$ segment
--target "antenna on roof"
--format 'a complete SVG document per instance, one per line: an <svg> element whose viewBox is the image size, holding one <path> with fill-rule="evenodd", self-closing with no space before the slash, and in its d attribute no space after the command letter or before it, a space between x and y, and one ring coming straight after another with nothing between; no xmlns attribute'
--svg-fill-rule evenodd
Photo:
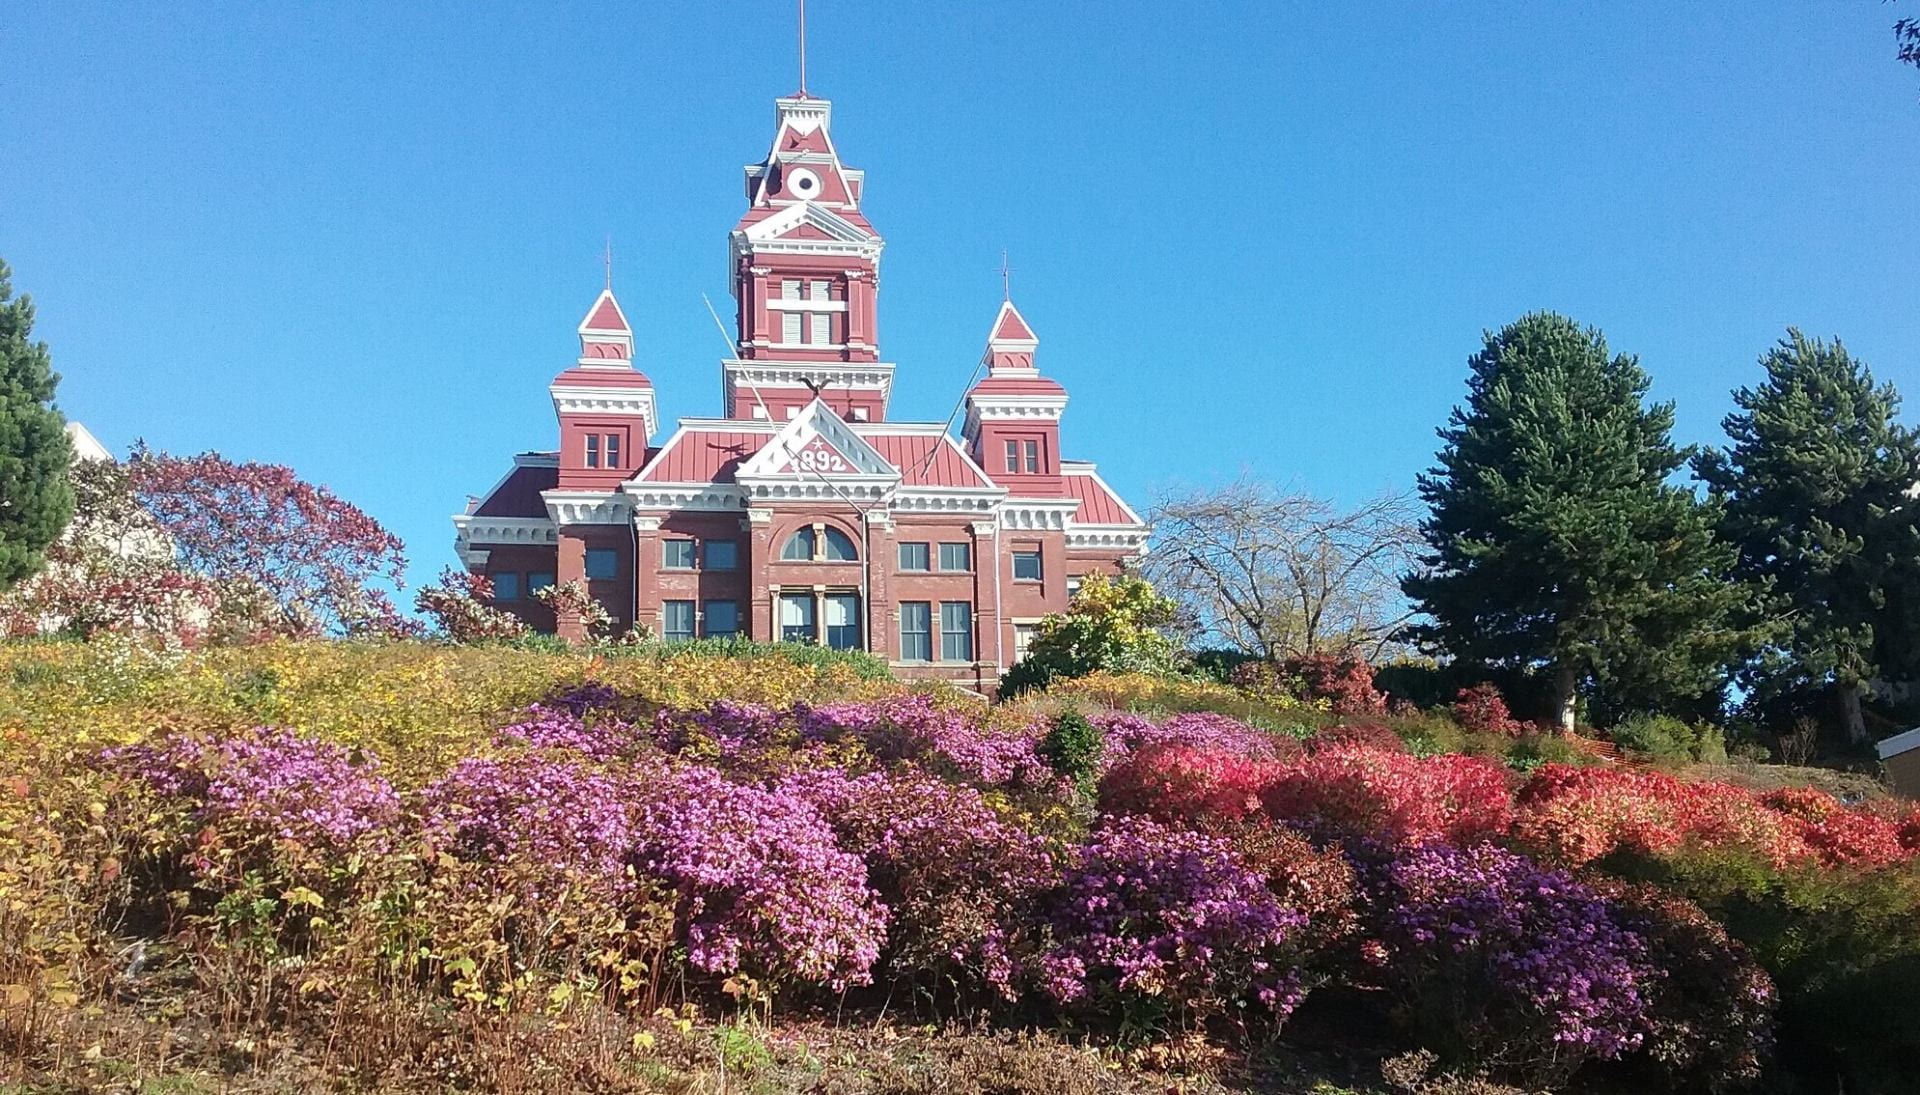
<svg viewBox="0 0 1920 1095"><path fill-rule="evenodd" d="M1008 250L1003 246L1000 267L1000 272L1003 284L1003 301L1010 302L1010 267L1008 263Z"/></svg>
<svg viewBox="0 0 1920 1095"><path fill-rule="evenodd" d="M799 97L807 98L806 73L806 43L805 0L798 0L798 50L799 72Z"/></svg>
<svg viewBox="0 0 1920 1095"><path fill-rule="evenodd" d="M612 264L611 237L608 233L606 240L604 253L605 281L605 288L610 291L611 287L611 268Z"/></svg>

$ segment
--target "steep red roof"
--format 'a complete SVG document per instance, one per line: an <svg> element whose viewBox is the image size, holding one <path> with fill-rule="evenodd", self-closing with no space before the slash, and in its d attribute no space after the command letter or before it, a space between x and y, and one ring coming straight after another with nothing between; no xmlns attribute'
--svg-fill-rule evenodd
<svg viewBox="0 0 1920 1095"><path fill-rule="evenodd" d="M476 516L499 517L547 517L547 511L540 492L556 487L558 472L557 467L519 465L507 477L474 511Z"/></svg>
<svg viewBox="0 0 1920 1095"><path fill-rule="evenodd" d="M857 432L894 466L903 470L903 485L970 488L994 486L977 472L952 439L944 435Z"/></svg>
<svg viewBox="0 0 1920 1095"><path fill-rule="evenodd" d="M767 432L698 429L685 431L672 440L642 477L643 481L679 483L732 483L737 466L770 441L772 435Z"/></svg>
<svg viewBox="0 0 1920 1095"><path fill-rule="evenodd" d="M1137 518L1129 512L1119 498L1106 488L1102 482L1089 472L1077 474L1069 467L1063 477L1067 495L1079 499L1081 504L1073 517L1074 524L1115 525L1128 525L1136 523Z"/></svg>
<svg viewBox="0 0 1920 1095"><path fill-rule="evenodd" d="M587 329L594 330L630 332L628 325L621 314L610 291L603 291L592 313L582 326Z"/></svg>
<svg viewBox="0 0 1920 1095"><path fill-rule="evenodd" d="M1009 302L1003 309L1002 315L992 337L996 340L1038 340L1019 313Z"/></svg>

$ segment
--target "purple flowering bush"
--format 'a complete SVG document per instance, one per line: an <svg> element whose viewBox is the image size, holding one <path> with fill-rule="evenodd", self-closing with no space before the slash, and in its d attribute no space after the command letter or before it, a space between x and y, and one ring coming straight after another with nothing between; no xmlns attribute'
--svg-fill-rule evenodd
<svg viewBox="0 0 1920 1095"><path fill-rule="evenodd" d="M420 796L424 831L431 844L455 858L491 869L495 878L503 881L508 870L526 889L523 900L552 900L570 889L582 888L610 895L633 890L635 880L626 869L634 840L628 781L583 762L533 754L500 758L470 758L459 762Z"/></svg>
<svg viewBox="0 0 1920 1095"><path fill-rule="evenodd" d="M363 841L379 842L400 813L400 799L380 773L377 759L331 743L304 739L286 728L258 727L223 738L179 734L107 751L106 762L186 811L192 824L204 827L229 850L257 842L295 845L302 855L340 855ZM208 866L209 842L204 838L196 855L200 866Z"/></svg>
<svg viewBox="0 0 1920 1095"><path fill-rule="evenodd" d="M1296 739L1263 731L1224 715L1210 712L1190 712L1172 715L1157 723L1135 713L1110 713L1096 716L1090 721L1103 733L1107 746L1101 765L1103 773L1135 754L1157 749L1186 749L1250 760L1289 760L1299 756L1303 748Z"/></svg>
<svg viewBox="0 0 1920 1095"><path fill-rule="evenodd" d="M1589 1058L1612 1059L1639 1048L1652 1030L1648 995L1662 976L1643 938L1620 924L1614 904L1563 872L1542 868L1522 856L1485 844L1462 849L1435 844L1406 852L1376 869L1372 894L1375 940L1369 952L1385 985L1397 995L1399 1016L1430 1048L1461 1061L1496 1064L1537 1079L1565 1078Z"/></svg>
<svg viewBox="0 0 1920 1095"><path fill-rule="evenodd" d="M929 993L951 990L971 999L986 993L1013 1002L1023 990L1038 943L1038 899L1055 880L1056 867L1043 837L1003 817L974 788L950 784L911 768L851 777L838 769L819 769L791 775L781 787L810 801L830 821L843 847L866 861L870 881L891 911L884 962L892 978L917 982Z"/></svg>
<svg viewBox="0 0 1920 1095"><path fill-rule="evenodd" d="M1291 1013L1306 994L1295 945L1307 918L1275 896L1262 873L1242 863L1226 840L1136 817L1109 818L1078 851L1054 897L1051 925L1056 943L1041 960L1044 990L1063 1005L1116 1016L1124 1028L1192 1026L1248 1006L1277 1024Z"/></svg>

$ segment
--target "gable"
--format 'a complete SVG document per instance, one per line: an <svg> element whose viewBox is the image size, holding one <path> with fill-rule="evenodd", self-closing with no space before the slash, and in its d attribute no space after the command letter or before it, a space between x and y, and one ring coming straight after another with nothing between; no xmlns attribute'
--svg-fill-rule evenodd
<svg viewBox="0 0 1920 1095"><path fill-rule="evenodd" d="M736 477L741 480L821 476L897 480L900 472L818 397L785 423L760 451L740 465Z"/></svg>

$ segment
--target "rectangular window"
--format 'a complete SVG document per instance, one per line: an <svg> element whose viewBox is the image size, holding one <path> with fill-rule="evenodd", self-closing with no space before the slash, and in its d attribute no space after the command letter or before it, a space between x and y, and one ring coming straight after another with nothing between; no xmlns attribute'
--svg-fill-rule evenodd
<svg viewBox="0 0 1920 1095"><path fill-rule="evenodd" d="M781 298L788 300L800 300L800 281L796 279L787 279L781 281Z"/></svg>
<svg viewBox="0 0 1920 1095"><path fill-rule="evenodd" d="M620 438L618 434L607 434L605 440L605 467L617 469L621 467Z"/></svg>
<svg viewBox="0 0 1920 1095"><path fill-rule="evenodd" d="M615 579L618 575L618 554L615 549L599 548L588 548L585 553L585 576L589 579Z"/></svg>
<svg viewBox="0 0 1920 1095"><path fill-rule="evenodd" d="M1041 551L1036 550L1015 550L1012 555L1013 563L1013 576L1016 581L1041 581L1043 576Z"/></svg>
<svg viewBox="0 0 1920 1095"><path fill-rule="evenodd" d="M529 572L526 576L526 591L530 596L544 589L552 587L555 583L554 573L550 572Z"/></svg>
<svg viewBox="0 0 1920 1095"><path fill-rule="evenodd" d="M861 647L861 629L858 616L858 595L851 593L830 593L825 596L826 640L829 648L837 650L855 650Z"/></svg>
<svg viewBox="0 0 1920 1095"><path fill-rule="evenodd" d="M737 550L737 542L730 540L705 540L703 544L705 569L715 571L733 571L738 567Z"/></svg>
<svg viewBox="0 0 1920 1095"><path fill-rule="evenodd" d="M739 632L738 602L730 600L713 600L705 602L704 615L705 635L710 638L729 638L737 636Z"/></svg>
<svg viewBox="0 0 1920 1095"><path fill-rule="evenodd" d="M930 571L930 545L925 542L903 542L898 544L899 562L899 569L903 571Z"/></svg>
<svg viewBox="0 0 1920 1095"><path fill-rule="evenodd" d="M600 434L586 434L585 439L585 468L600 468Z"/></svg>
<svg viewBox="0 0 1920 1095"><path fill-rule="evenodd" d="M520 574L513 572L504 572L490 575L493 588L493 600L500 603L517 602L521 597Z"/></svg>
<svg viewBox="0 0 1920 1095"><path fill-rule="evenodd" d="M1018 442L1014 440L1006 440L1005 445L1006 471L1012 473L1019 471L1019 453Z"/></svg>
<svg viewBox="0 0 1920 1095"><path fill-rule="evenodd" d="M941 607L941 660L949 662L968 662L973 660L972 605L968 602L942 602Z"/></svg>
<svg viewBox="0 0 1920 1095"><path fill-rule="evenodd" d="M900 656L902 661L932 661L931 606L930 602L901 602L900 607L900 623L901 637Z"/></svg>
<svg viewBox="0 0 1920 1095"><path fill-rule="evenodd" d="M752 409L752 416L754 419L765 420L769 418L769 411L764 405L756 403Z"/></svg>
<svg viewBox="0 0 1920 1095"><path fill-rule="evenodd" d="M802 326L803 316L795 312L789 312L782 315L782 342L786 344L800 344L802 339Z"/></svg>
<svg viewBox="0 0 1920 1095"><path fill-rule="evenodd" d="M952 572L965 572L971 570L970 544L961 542L959 543L940 543L939 548L939 567L941 571Z"/></svg>
<svg viewBox="0 0 1920 1095"><path fill-rule="evenodd" d="M1029 474L1038 474L1040 469L1039 460L1039 442L1035 440L1028 440L1024 442L1025 472Z"/></svg>
<svg viewBox="0 0 1920 1095"><path fill-rule="evenodd" d="M826 313L814 313L809 316L809 324L808 343L815 345L828 345L831 341L831 316Z"/></svg>
<svg viewBox="0 0 1920 1095"><path fill-rule="evenodd" d="M1038 624L1015 622L1014 627L1014 652L1013 660L1016 665L1024 659L1038 629Z"/></svg>
<svg viewBox="0 0 1920 1095"><path fill-rule="evenodd" d="M812 592L798 594L782 594L780 598L780 640L787 642L813 643L817 641L815 622L815 601Z"/></svg>
<svg viewBox="0 0 1920 1095"><path fill-rule="evenodd" d="M695 565L695 541L688 539L669 539L662 542L663 556L662 566L669 569L693 569Z"/></svg>
<svg viewBox="0 0 1920 1095"><path fill-rule="evenodd" d="M827 301L829 297L829 282L825 280L811 280L808 284L808 299L815 301Z"/></svg>
<svg viewBox="0 0 1920 1095"><path fill-rule="evenodd" d="M662 618L662 637L667 640L692 640L695 636L695 602L688 600L671 600L663 602Z"/></svg>

